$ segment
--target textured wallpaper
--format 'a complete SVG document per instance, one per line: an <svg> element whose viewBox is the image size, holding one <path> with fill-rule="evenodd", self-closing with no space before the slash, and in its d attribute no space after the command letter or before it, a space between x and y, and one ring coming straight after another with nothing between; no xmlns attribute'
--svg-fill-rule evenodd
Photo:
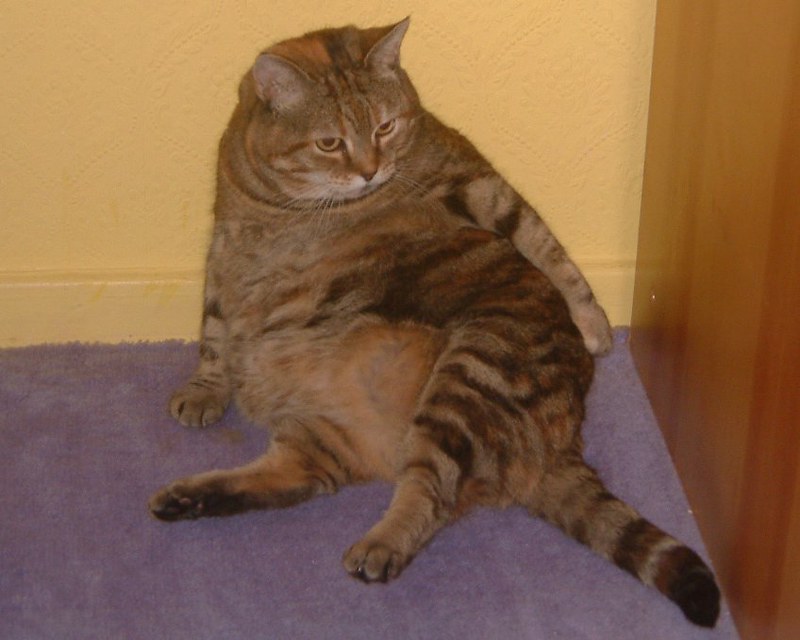
<svg viewBox="0 0 800 640"><path fill-rule="evenodd" d="M616 324L629 322L644 147L655 0L399 1L310 0L109 2L102 0L28 3L0 0L0 178L0 219L0 308L0 326L6 324L0 342L26 342L24 325L26 316L73 313L82 335L50 335L53 340L83 337L108 321L109 292L124 299L130 314L153 324L141 337L193 336L198 323L185 316L199 298L202 266L211 219L216 144L235 101L237 81L259 50L271 42L322 26L389 24L411 14L412 23L403 48L403 61L427 106L448 123L463 130L540 211L587 274ZM160 333L151 309L170 316L171 331ZM171 309L177 287L187 300ZM100 339L115 337L114 327L102 327ZM63 309L63 298L76 300L71 311ZM120 339L132 334L121 328Z"/></svg>

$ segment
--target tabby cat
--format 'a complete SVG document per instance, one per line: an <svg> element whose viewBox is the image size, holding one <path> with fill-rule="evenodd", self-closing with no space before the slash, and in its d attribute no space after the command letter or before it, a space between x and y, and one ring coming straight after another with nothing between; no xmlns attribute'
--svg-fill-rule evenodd
<svg viewBox="0 0 800 640"><path fill-rule="evenodd" d="M208 261L199 368L187 384L171 398L170 411L183 425L204 426L219 419L233 395L247 418L271 427L272 441L265 455L238 469L213 471L181 479L160 490L150 500L151 513L163 520L229 515L252 509L286 507L352 483L383 479L395 483L395 494L383 518L343 555L345 570L366 582L394 579L440 528L475 506L522 505L675 601L693 623L713 627L719 612L719 590L709 569L694 552L653 525L610 493L582 458L581 421L593 371L592 355L610 348L609 324L584 279L533 209L500 177L468 141L424 110L398 59L409 20L387 28L323 30L273 45L262 54L240 84L239 102L220 144L215 226Z"/></svg>

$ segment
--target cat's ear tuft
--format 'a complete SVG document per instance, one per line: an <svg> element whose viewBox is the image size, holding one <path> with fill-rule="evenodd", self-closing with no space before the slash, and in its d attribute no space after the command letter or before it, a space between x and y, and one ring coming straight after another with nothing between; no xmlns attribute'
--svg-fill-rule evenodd
<svg viewBox="0 0 800 640"><path fill-rule="evenodd" d="M400 48L404 37L410 24L410 17L407 18L395 25L376 43L372 46L365 59L365 63L368 68L379 71L393 70L399 67L400 59Z"/></svg>
<svg viewBox="0 0 800 640"><path fill-rule="evenodd" d="M285 109L301 101L305 97L310 85L310 81L307 75L298 67L284 58L268 53L263 53L257 58L253 68L253 77L257 94L261 100L276 110Z"/></svg>

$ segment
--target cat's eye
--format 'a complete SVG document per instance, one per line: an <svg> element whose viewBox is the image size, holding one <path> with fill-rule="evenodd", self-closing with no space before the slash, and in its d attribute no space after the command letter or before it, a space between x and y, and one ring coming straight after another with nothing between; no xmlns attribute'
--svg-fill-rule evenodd
<svg viewBox="0 0 800 640"><path fill-rule="evenodd" d="M323 138L316 140L316 146L322 151L328 153L334 152L340 150L343 146L344 142L341 138L331 137L329 138Z"/></svg>
<svg viewBox="0 0 800 640"><path fill-rule="evenodd" d="M375 130L375 134L378 136L384 136L388 135L393 132L396 127L397 119L390 119L380 124Z"/></svg>

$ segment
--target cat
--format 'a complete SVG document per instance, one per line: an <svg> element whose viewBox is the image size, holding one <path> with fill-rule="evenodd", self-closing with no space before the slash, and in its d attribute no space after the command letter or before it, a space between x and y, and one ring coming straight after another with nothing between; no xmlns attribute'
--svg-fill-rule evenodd
<svg viewBox="0 0 800 640"><path fill-rule="evenodd" d="M207 472L175 481L153 495L148 506L157 518L169 521L293 505L349 484L384 479L395 484L394 496L383 518L343 555L344 569L365 582L395 579L438 530L475 506L523 506L675 601L692 622L713 627L718 616L720 593L711 571L696 554L611 494L583 459L580 429L594 365L592 353L606 352L611 342L608 324L588 285L539 217L464 138L425 111L398 58L408 22L387 27L326 29L275 44L260 55L240 84L238 104L220 143L214 231L208 256L199 367L170 401L170 413L185 425L204 426L219 419L232 396L247 419L268 426L272 435L266 454L240 468Z"/></svg>

